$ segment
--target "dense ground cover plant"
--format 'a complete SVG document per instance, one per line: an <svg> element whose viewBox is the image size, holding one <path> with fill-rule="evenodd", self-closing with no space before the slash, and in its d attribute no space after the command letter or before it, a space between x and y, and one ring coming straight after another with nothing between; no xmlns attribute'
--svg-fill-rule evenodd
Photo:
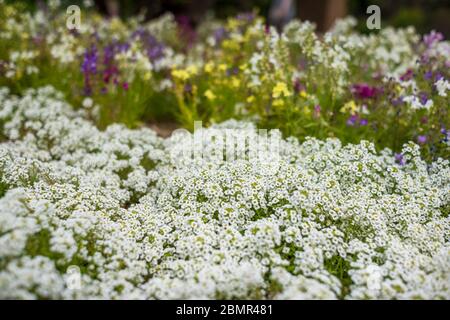
<svg viewBox="0 0 450 320"><path fill-rule="evenodd" d="M354 30L355 22L352 17L338 22L327 34L316 34L313 23L293 21L279 33L254 13L241 14L222 22L210 18L194 29L185 21L178 21L170 14L145 23L141 15L126 21L104 18L89 8L84 8L81 28L68 30L65 13L53 5L44 11L26 12L20 5L0 2L0 298L133 298L146 299L179 298L450 299L450 193L449 44L438 31L420 37L412 28L400 29L384 28L377 33L362 34ZM256 162L242 132L260 134L259 128L277 129L277 157ZM202 157L196 157L198 132L161 137L145 126L148 122L169 120L192 131L195 121L203 121ZM242 158L224 159L213 154L215 147L224 148L216 134L232 139L244 149ZM81 274L81 285L75 289L69 286L74 265Z"/></svg>
<svg viewBox="0 0 450 320"><path fill-rule="evenodd" d="M267 170L246 159L217 163L204 158L198 161L177 161L171 156L189 145L190 134L163 139L147 128L132 130L116 123L101 131L89 120L89 112L83 109L77 111L64 101L63 95L50 87L26 90L21 97L13 95L5 88L0 89L0 116L4 141L0 146L0 298L349 298L398 298L449 299L449 244L450 168L448 160L440 159L428 164L421 159L418 145L410 143L403 146L401 164L389 148L379 152L367 141L345 145L333 137L324 141L310 138L301 144L295 137L281 142L278 170ZM73 265L80 266L83 285L75 291L66 287L67 269ZM214 131L229 128L254 128L254 124L230 121L215 126Z"/></svg>
<svg viewBox="0 0 450 320"><path fill-rule="evenodd" d="M356 22L351 18L340 21L327 34L317 35L313 23L293 21L280 32L266 25L263 19L252 13L242 14L223 22L209 19L194 30L186 23L177 23L170 14L148 23L138 17L125 21L103 18L87 8L83 10L82 26L76 30L66 28L66 15L55 9L46 12L24 13L19 6L2 4L0 44L4 49L0 52L0 83L19 93L28 88L51 84L65 94L67 100L75 106L92 106L91 116L101 128L118 121L132 128L144 122L165 119L175 120L184 127L192 129L195 119L211 124L234 118L255 121L259 127L280 129L286 136L327 138L338 137L341 141L356 143L363 139L373 141L378 149L388 147L399 153L403 144L413 140L420 145L424 157L428 160L449 156L448 138L449 134L449 43L437 32L422 36L416 34L413 28L402 29L384 28L377 33L362 34L354 30Z"/></svg>

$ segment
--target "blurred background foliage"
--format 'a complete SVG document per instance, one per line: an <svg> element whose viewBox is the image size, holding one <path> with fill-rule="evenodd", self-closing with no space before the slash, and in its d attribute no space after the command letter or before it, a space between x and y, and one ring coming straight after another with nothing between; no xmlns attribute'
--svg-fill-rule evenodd
<svg viewBox="0 0 450 320"><path fill-rule="evenodd" d="M450 34L450 1L446 0L315 0L291 0L294 5L289 14L313 21L319 24L319 31L321 22L317 18L318 14L327 10L332 11L332 20L343 15L352 15L359 19L361 32L368 32L365 23L367 17L366 10L368 6L374 4L380 6L383 24L398 27L414 25L419 33L426 33L432 30L439 30L448 38ZM170 11L176 16L185 19L194 26L201 22L207 16L218 18L225 18L241 12L256 10L262 16L269 17L271 9L284 0L158 0L94 0L95 8L107 15L118 15L125 18L145 11L146 19L154 18ZM24 2L33 11L38 7L45 5L46 0L7 0L7 2ZM62 6L68 6L72 4L82 4L85 0L60 0ZM335 6L339 3L343 3L345 14Z"/></svg>

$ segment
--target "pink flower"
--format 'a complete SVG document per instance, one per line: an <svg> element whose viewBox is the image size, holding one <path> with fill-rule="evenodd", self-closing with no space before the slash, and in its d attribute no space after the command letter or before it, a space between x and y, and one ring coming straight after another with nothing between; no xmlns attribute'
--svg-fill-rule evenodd
<svg viewBox="0 0 450 320"><path fill-rule="evenodd" d="M360 84L354 84L351 89L352 94L357 98L362 99L369 99L373 98L378 94L380 90L376 87L372 87L364 83Z"/></svg>

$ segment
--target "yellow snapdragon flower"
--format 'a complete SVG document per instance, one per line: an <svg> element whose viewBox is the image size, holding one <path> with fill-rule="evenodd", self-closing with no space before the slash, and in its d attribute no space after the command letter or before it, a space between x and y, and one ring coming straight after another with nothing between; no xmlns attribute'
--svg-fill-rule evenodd
<svg viewBox="0 0 450 320"><path fill-rule="evenodd" d="M291 96L292 94L289 90L285 82L278 82L273 89L272 93L272 97L274 98L278 98L282 96L287 97Z"/></svg>
<svg viewBox="0 0 450 320"><path fill-rule="evenodd" d="M227 69L227 65L225 64L220 64L218 67L219 70L222 71L226 71Z"/></svg>
<svg viewBox="0 0 450 320"><path fill-rule="evenodd" d="M186 70L189 74L191 76L198 74L198 67L194 65L191 65L187 67Z"/></svg>
<svg viewBox="0 0 450 320"><path fill-rule="evenodd" d="M216 99L216 96L211 90L207 89L209 90L205 91L204 95L207 99L212 101Z"/></svg>
<svg viewBox="0 0 450 320"><path fill-rule="evenodd" d="M171 73L173 77L180 80L185 81L190 77L189 73L185 70L181 69L179 70L175 69L177 70L172 70L172 73Z"/></svg>
<svg viewBox="0 0 450 320"><path fill-rule="evenodd" d="M209 63L205 64L204 69L206 73L212 73L214 69L214 63L212 62L207 62Z"/></svg>
<svg viewBox="0 0 450 320"><path fill-rule="evenodd" d="M236 41L228 39L224 39L222 43L222 47L225 49L235 50L239 50L240 49L240 45Z"/></svg>
<svg viewBox="0 0 450 320"><path fill-rule="evenodd" d="M231 79L231 83L232 87L237 88L239 87L241 83L240 79L236 78L238 77L234 77Z"/></svg>
<svg viewBox="0 0 450 320"><path fill-rule="evenodd" d="M185 81L191 77L197 74L198 74L198 67L193 65L192 65L190 66L189 66L185 69L178 69L172 70L172 73L171 73L173 77L180 80Z"/></svg>
<svg viewBox="0 0 450 320"><path fill-rule="evenodd" d="M227 22L227 27L232 30L235 29L237 29L239 27L240 23L236 18L229 18Z"/></svg>
<svg viewBox="0 0 450 320"><path fill-rule="evenodd" d="M278 107L284 106L284 101L281 99L275 99L273 102L273 106Z"/></svg>
<svg viewBox="0 0 450 320"><path fill-rule="evenodd" d="M149 71L148 71L144 73L143 79L147 81L151 79L152 77L152 73Z"/></svg>
<svg viewBox="0 0 450 320"><path fill-rule="evenodd" d="M311 108L307 107L309 106L305 106L301 109L303 109L303 113L306 115L311 115Z"/></svg>
<svg viewBox="0 0 450 320"><path fill-rule="evenodd" d="M353 114L356 113L359 109L359 108L353 100L352 100L348 102L340 109L340 112L344 113L349 112Z"/></svg>

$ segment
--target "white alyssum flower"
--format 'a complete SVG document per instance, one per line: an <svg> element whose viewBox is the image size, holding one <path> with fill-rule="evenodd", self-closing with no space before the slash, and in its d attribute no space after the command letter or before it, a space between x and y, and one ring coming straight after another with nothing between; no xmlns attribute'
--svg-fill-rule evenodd
<svg viewBox="0 0 450 320"><path fill-rule="evenodd" d="M82 104L83 107L88 109L92 107L93 106L93 102L92 98L88 97L87 97L83 99Z"/></svg>
<svg viewBox="0 0 450 320"><path fill-rule="evenodd" d="M321 141L310 138L302 143L294 139L280 140L277 170L267 170L266 163L243 158L217 163L206 157L178 162L171 155L184 151L191 138L190 133L162 139L149 129L131 130L116 124L101 132L89 121L84 109L74 111L53 88L45 87L28 91L20 98L9 94L8 89L0 88L0 110L1 132L6 141L0 144L0 298L36 299L47 298L80 299L272 298L277 299L450 299L450 248L449 243L450 165L448 160L439 159L429 165L421 160L418 147L411 143L403 147L405 166L397 164L390 150L377 151L369 142L343 146L337 138ZM252 123L229 121L204 130L257 130ZM75 290L69 288L67 271L73 266L79 267L81 287Z"/></svg>

